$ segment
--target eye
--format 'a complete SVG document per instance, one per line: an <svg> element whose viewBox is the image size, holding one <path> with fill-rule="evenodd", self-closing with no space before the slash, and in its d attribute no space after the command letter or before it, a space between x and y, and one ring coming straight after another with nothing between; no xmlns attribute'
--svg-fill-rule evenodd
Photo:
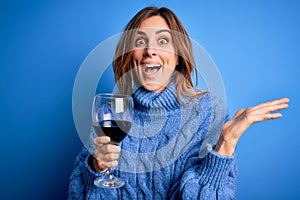
<svg viewBox="0 0 300 200"><path fill-rule="evenodd" d="M161 38L158 40L159 44L168 44L169 40L165 38Z"/></svg>
<svg viewBox="0 0 300 200"><path fill-rule="evenodd" d="M138 46L145 46L146 44L146 40L142 38L139 38L135 40L135 45Z"/></svg>

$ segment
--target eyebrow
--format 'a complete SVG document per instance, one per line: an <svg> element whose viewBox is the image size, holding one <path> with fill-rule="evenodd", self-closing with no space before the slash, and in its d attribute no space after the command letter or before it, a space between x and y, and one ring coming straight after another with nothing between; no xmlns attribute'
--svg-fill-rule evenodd
<svg viewBox="0 0 300 200"><path fill-rule="evenodd" d="M167 33L171 34L171 31L166 29L164 29L156 31L156 35L157 34L164 32L169 32Z"/></svg>
<svg viewBox="0 0 300 200"><path fill-rule="evenodd" d="M155 32L157 34L164 32L169 32L167 33L171 34L171 31L166 29L162 29ZM142 31L139 30L137 33L142 35L146 35L146 33Z"/></svg>

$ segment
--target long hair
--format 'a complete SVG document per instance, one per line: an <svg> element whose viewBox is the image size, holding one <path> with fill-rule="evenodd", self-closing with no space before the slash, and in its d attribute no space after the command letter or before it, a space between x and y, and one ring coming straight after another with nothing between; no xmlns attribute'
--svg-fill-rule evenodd
<svg viewBox="0 0 300 200"><path fill-rule="evenodd" d="M191 42L187 32L178 18L171 10L165 7L158 8L156 7L146 7L138 12L129 22L125 28L124 32L121 37L116 49L113 65L114 72L117 85L120 92L131 95L134 84L135 76L136 76L133 72L133 53L132 49L134 44L133 40L136 28L137 30L143 21L153 16L159 16L163 17L170 29L172 33L172 37L175 51L178 56L178 64L175 69L180 75L175 76L175 85L178 99L180 103L182 103L181 98L182 96L192 98L196 97L201 94L205 93L205 91L197 91L193 84L192 79L192 73L195 69ZM197 72L196 74L196 81L197 79Z"/></svg>

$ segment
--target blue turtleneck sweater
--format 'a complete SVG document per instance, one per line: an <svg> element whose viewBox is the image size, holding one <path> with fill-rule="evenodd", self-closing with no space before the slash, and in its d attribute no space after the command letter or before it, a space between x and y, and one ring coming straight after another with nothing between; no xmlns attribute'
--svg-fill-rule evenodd
<svg viewBox="0 0 300 200"><path fill-rule="evenodd" d="M125 180L125 184L122 188L114 189L105 189L97 187L93 184L94 179L103 174L93 171L88 164L88 158L92 156L93 148L84 148L75 161L74 169L70 178L69 193L69 199L126 199L130 200L137 199L199 199L203 200L226 199L235 199L236 187L236 164L234 156L226 157L218 154L212 150L217 141L220 129L228 117L221 101L213 97L209 93L199 96L200 100L193 104L196 99L182 99L186 103L191 103L191 106L181 106L177 99L174 84L171 83L162 93L150 92L142 88L137 89L132 96L134 100L134 123L128 135L120 144L122 150L119 160L119 166L114 170L115 175Z"/></svg>

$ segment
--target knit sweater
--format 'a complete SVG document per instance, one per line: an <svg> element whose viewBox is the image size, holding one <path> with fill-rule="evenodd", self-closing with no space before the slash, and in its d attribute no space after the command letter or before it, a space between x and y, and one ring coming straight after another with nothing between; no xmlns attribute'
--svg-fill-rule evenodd
<svg viewBox="0 0 300 200"><path fill-rule="evenodd" d="M171 83L163 92L159 93L148 91L142 88L137 89L132 96L134 100L134 115L132 128L125 139L120 143L121 151L118 167L114 170L114 174L125 181L125 185L117 189L106 189L95 186L93 180L103 174L93 171L88 164L88 160L93 150L84 148L76 159L73 171L70 178L69 193L68 199L131 199L156 199L199 199L203 200L226 199L235 199L236 189L236 161L235 156L222 156L212 150L218 138L220 127L228 119L228 115L224 115L220 108L224 106L222 102L208 93L198 97L201 99L189 106L181 106L177 99L175 86ZM196 100L183 98L185 103L191 103ZM221 120L217 120L219 116L225 116Z"/></svg>

